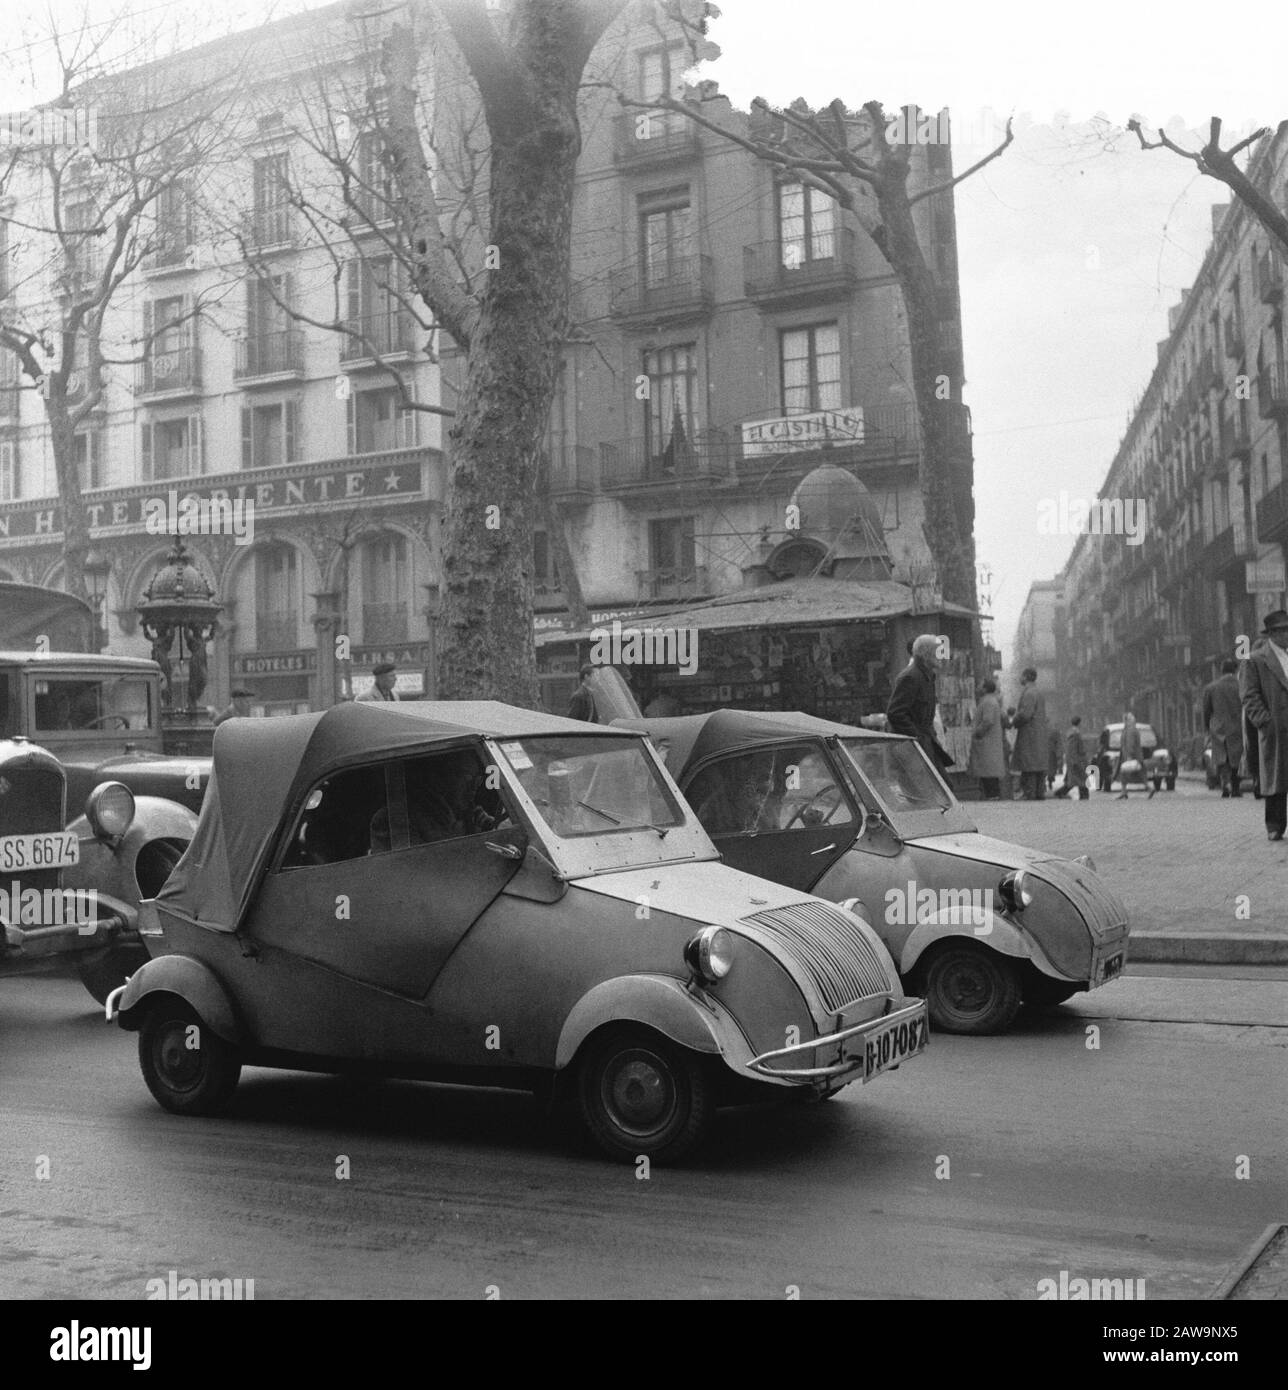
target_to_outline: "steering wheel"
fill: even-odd
[[[97,717],[81,725],[80,728],[96,728],[104,725],[106,720],[118,720],[116,727],[123,730],[129,730],[130,726],[128,717],[117,713],[109,713]]]
[[[799,807],[783,829],[790,829],[799,821],[804,825],[804,817],[814,806],[820,800],[829,793],[835,793],[835,799],[815,824],[824,824],[840,805],[844,799],[844,794],[836,784],[829,784],[818,791],[805,803]]]

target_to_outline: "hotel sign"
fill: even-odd
[[[863,443],[864,437],[863,407],[849,407],[742,424],[743,456],[749,458],[793,450],[809,450],[831,445]]]
[[[419,499],[424,496],[423,462],[435,454],[429,448],[377,456],[366,462],[360,458],[212,477],[194,485],[163,480],[86,496],[85,504],[89,525],[92,531],[144,531],[156,498],[167,499],[172,488],[182,488],[179,505],[191,496],[199,504],[213,500],[251,501],[258,521],[319,506],[351,506]],[[0,539],[43,539],[62,535],[61,508],[55,498],[0,505]]]
[[[245,676],[268,676],[310,674],[315,670],[316,657],[314,652],[308,651],[243,655],[234,658],[234,674]]]

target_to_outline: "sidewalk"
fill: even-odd
[[[1288,841],[1266,841],[1261,804],[1249,795],[1233,802],[1206,788],[1202,773],[1182,773],[1175,792],[1160,791],[1151,802],[1134,788],[1127,802],[1097,791],[1085,802],[1048,798],[1042,802],[966,803],[982,834],[1070,856],[1089,853],[1102,877],[1127,905],[1132,930],[1130,962],[1288,965]]]

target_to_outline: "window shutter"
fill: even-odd
[[[285,462],[294,462],[299,459],[298,444],[298,403],[292,399],[288,399],[284,406]]]
[[[253,452],[252,413],[250,408],[244,406],[241,411],[241,441],[242,469],[251,469],[254,465]]]
[[[145,423],[141,428],[141,473],[143,481],[153,481],[153,456],[152,423]]]
[[[0,500],[15,500],[18,496],[16,457],[16,440],[0,440]]]
[[[350,456],[358,454],[357,443],[357,433],[356,394],[352,393],[345,401],[346,409],[347,451]]]
[[[361,295],[360,278],[361,262],[353,258],[346,263],[346,298],[347,302],[346,317],[350,320],[355,320],[361,317]]]
[[[202,417],[198,415],[188,416],[188,475],[197,475],[204,472],[204,437]]]

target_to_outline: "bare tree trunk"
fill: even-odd
[[[66,400],[56,386],[46,404],[63,527],[64,587],[68,593],[88,601],[89,595],[85,574],[85,561],[91,547],[88,519],[76,459],[74,427]]]

